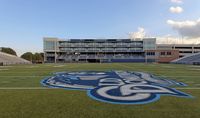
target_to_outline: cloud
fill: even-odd
[[[183,12],[183,8],[178,6],[176,7],[170,7],[169,11],[172,13],[182,13]]]
[[[176,3],[180,4],[184,2],[181,0],[171,0],[172,3]]]
[[[145,29],[141,27],[139,27],[137,32],[131,32],[130,31],[129,36],[131,39],[138,38],[144,38],[146,35]]]
[[[189,39],[181,38],[173,36],[169,35],[171,36],[168,35],[166,36],[158,36],[157,39],[157,43],[160,44],[200,44],[200,38],[191,38]]]
[[[167,23],[168,24],[175,30],[178,31],[178,32],[180,35],[185,37],[186,38],[200,38],[200,19],[192,21],[191,20],[181,21],[168,20]]]

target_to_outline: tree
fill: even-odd
[[[42,63],[43,62],[43,58],[41,54],[39,53],[35,53],[33,59],[34,63]]]
[[[25,53],[20,57],[22,58],[32,62],[33,60],[33,56],[34,56],[31,52],[27,52]]]
[[[43,61],[44,59],[44,53],[40,53],[40,54],[42,58]]]
[[[16,51],[11,48],[2,47],[1,51],[5,53],[17,56]]]
[[[44,53],[36,53],[34,54],[30,52],[28,52],[24,53],[21,57],[22,58],[32,62],[33,63],[43,63],[43,57],[44,59],[43,54]]]

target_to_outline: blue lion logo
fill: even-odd
[[[49,77],[45,79],[41,82],[44,86],[55,88],[74,89],[82,90],[86,90],[89,97],[99,101],[111,103],[116,104],[144,104],[156,101],[160,98],[161,95],[167,95],[181,97],[193,97],[189,95],[172,88],[169,87],[172,86],[187,86],[183,83],[174,81],[163,78],[157,77],[151,74],[142,72],[119,71],[98,72],[96,71],[87,71],[85,72],[65,72],[55,73],[55,75],[51,77]]]

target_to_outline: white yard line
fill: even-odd
[[[42,77],[54,75],[52,74],[50,75],[43,75],[39,76],[35,75],[25,76],[27,75],[23,76],[14,76],[12,75],[13,76],[6,75],[8,76],[0,76],[1,77]],[[175,76],[177,75],[173,76],[168,76],[160,75],[156,75],[159,77],[199,77],[200,79],[200,76],[191,76],[193,75],[189,76]],[[147,73],[148,73],[148,72],[147,71]]]
[[[47,76],[43,75],[45,76],[0,76],[1,77],[49,77]]]
[[[187,69],[189,70],[200,71],[200,69]]]
[[[196,76],[161,76],[163,75],[159,76],[158,74],[158,77],[200,77],[198,75]],[[133,69],[135,68],[125,65],[121,64],[117,64],[117,65],[122,66],[128,68]],[[148,72],[147,71],[147,73],[148,73]]]
[[[200,87],[187,87],[189,88],[185,87],[187,88],[176,88],[174,89],[186,90],[200,90]]]
[[[158,74],[158,77],[200,77],[198,76],[159,76]]]
[[[63,89],[61,88],[55,88],[41,87],[0,87],[0,90],[39,90],[52,89]],[[189,88],[185,87],[187,88],[176,88],[174,89],[185,90],[200,90],[200,87],[187,87]]]
[[[0,87],[0,90],[41,90],[46,89],[50,89],[52,88],[42,87]]]
[[[117,65],[122,66],[127,68],[134,69],[134,68],[126,65],[120,64],[119,63],[115,65]]]

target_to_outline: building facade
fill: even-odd
[[[130,40],[132,39],[74,39],[64,40],[56,38],[45,38],[43,39],[44,49],[44,61],[49,63],[64,62],[144,62],[146,61],[151,62],[155,62],[155,58],[147,58],[146,53],[147,50],[155,50],[156,48],[156,38],[149,38]]]
[[[159,50],[155,49],[157,50],[147,50],[145,51],[146,53],[147,58],[150,59],[155,59],[155,62],[160,63],[168,63],[173,61],[174,60],[178,59],[179,57],[179,50],[165,49]]]
[[[200,44],[157,44],[157,50],[179,50],[179,57],[182,57],[197,53],[199,53],[200,51]]]

